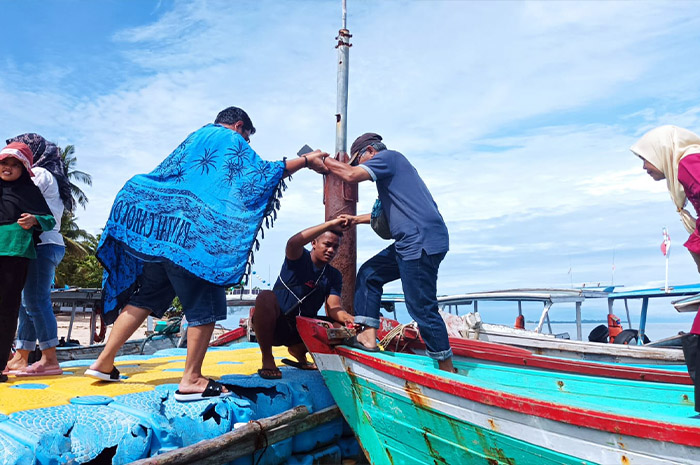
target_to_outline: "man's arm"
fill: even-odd
[[[330,173],[338,177],[348,183],[358,183],[364,181],[371,180],[372,178],[368,171],[359,166],[352,166],[346,163],[341,162],[330,157],[323,158],[323,162]]]
[[[285,252],[286,256],[289,260],[297,260],[303,253],[304,246],[320,235],[330,230],[346,230],[349,226],[348,217],[342,216],[318,225],[310,227],[296,234],[289,239],[287,243]]]
[[[289,159],[285,160],[285,169],[284,176],[289,176],[301,169],[307,167],[321,173],[327,172],[327,169],[323,165],[322,158],[328,156],[328,154],[319,150],[315,150],[295,159]]]
[[[371,221],[371,215],[372,214],[368,213],[366,214],[355,216],[348,216],[347,218],[350,224],[350,225],[359,224],[369,224]]]
[[[329,294],[326,300],[326,307],[328,316],[335,321],[346,325],[349,323],[354,325],[354,319],[353,315],[342,309],[341,304],[341,300],[339,296],[333,294]]]

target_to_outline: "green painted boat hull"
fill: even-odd
[[[558,465],[563,464],[591,464],[595,463],[542,448],[460,420],[387,391],[383,387],[343,372],[324,371],[324,378],[346,419],[355,432],[372,464],[378,465],[469,464],[508,464]]]

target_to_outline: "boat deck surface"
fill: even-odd
[[[115,364],[125,378],[119,383],[106,383],[82,375],[93,361],[80,360],[61,363],[64,375],[29,378],[10,377],[8,382],[0,384],[0,464],[49,463],[126,463],[217,437],[251,421],[278,414],[303,404],[312,412],[336,405],[319,372],[282,366],[283,380],[264,380],[256,374],[261,364],[258,344],[242,343],[226,347],[209,347],[202,369],[203,375],[222,381],[234,394],[228,397],[183,403],[175,401],[173,395],[184,369],[187,349],[166,349],[151,355],[134,355],[118,357]],[[361,451],[341,417],[266,448],[261,464],[285,463],[292,456],[304,461],[304,454],[317,454],[320,447],[337,460]],[[273,348],[277,359],[288,356],[285,348]]]

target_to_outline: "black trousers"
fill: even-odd
[[[21,303],[22,290],[26,281],[29,259],[24,257],[0,256],[0,371],[5,370],[11,350],[12,344],[14,340],[17,327],[19,310]]]
[[[700,335],[694,334],[685,334],[682,339],[682,345],[685,359],[689,374],[694,383],[695,389],[695,410],[700,413],[700,355],[699,351],[700,339]]]

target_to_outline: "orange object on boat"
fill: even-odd
[[[516,318],[514,327],[517,329],[525,329],[525,320],[523,315],[518,315]]]
[[[623,330],[620,320],[617,316],[613,314],[608,314],[609,343],[614,343],[615,337],[620,334]]]

